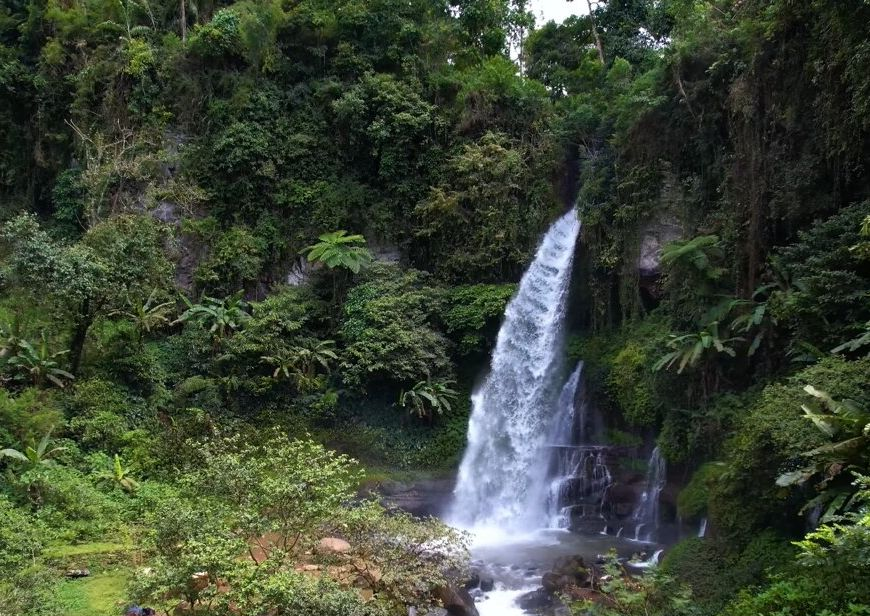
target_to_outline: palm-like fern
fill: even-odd
[[[708,351],[713,350],[719,353],[724,353],[732,357],[736,357],[736,352],[732,345],[736,342],[744,341],[742,337],[720,337],[719,326],[717,322],[712,322],[699,332],[681,335],[672,334],[666,344],[670,350],[655,363],[653,367],[655,371],[677,367],[677,372],[681,373],[688,367],[695,367]]]
[[[293,380],[300,390],[316,389],[319,373],[330,373],[332,362],[339,358],[334,350],[335,341],[327,340],[309,340],[299,346],[278,352],[274,355],[260,357],[262,361],[275,367],[272,378]]]
[[[400,405],[405,408],[409,408],[409,412],[414,413],[420,418],[431,417],[451,410],[452,404],[458,398],[458,392],[450,387],[456,383],[451,380],[444,379],[430,380],[417,382],[410,390],[401,392],[399,400]]]
[[[101,473],[100,478],[118,487],[124,491],[131,493],[136,491],[139,486],[138,482],[132,477],[130,468],[125,468],[118,454],[115,454],[111,468]]]
[[[309,262],[323,263],[327,267],[331,269],[338,267],[357,273],[374,259],[369,250],[365,247],[366,241],[362,235],[349,235],[343,229],[333,232],[320,235],[317,243],[303,249],[301,253],[306,254]]]
[[[250,320],[250,315],[247,311],[247,303],[242,300],[243,292],[239,291],[235,294],[224,299],[220,299],[203,296],[202,302],[194,304],[186,298],[181,296],[188,308],[173,324],[181,323],[189,321],[201,321],[212,335],[216,344],[222,342],[227,336],[243,327],[246,321]]]
[[[801,485],[814,478],[820,494],[806,505],[805,509],[813,506],[828,504],[823,521],[827,521],[840,511],[848,510],[854,503],[855,490],[851,481],[838,481],[847,473],[867,474],[870,469],[870,410],[853,400],[836,400],[826,393],[808,384],[803,390],[813,398],[812,403],[801,406],[805,416],[830,442],[803,454],[808,463],[801,468],[784,473],[776,480],[779,486]]]
[[[129,302],[127,309],[115,311],[110,316],[120,316],[130,321],[134,326],[137,333],[137,337],[140,343],[145,335],[169,323],[169,317],[174,306],[174,302],[157,303],[157,291],[155,288],[144,303]]]
[[[718,280],[727,271],[723,268],[718,266],[714,263],[724,255],[717,235],[704,235],[687,240],[672,241],[663,247],[661,258],[662,263],[669,266],[682,265],[690,268],[696,271],[708,280]]]

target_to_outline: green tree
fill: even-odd
[[[162,289],[168,286],[172,267],[164,254],[161,232],[150,217],[131,215],[115,216],[92,227],[76,244],[68,245],[55,242],[39,225],[34,216],[23,214],[6,223],[1,236],[7,245],[8,257],[3,264],[7,279],[32,296],[37,304],[61,307],[61,313],[72,321],[70,344],[70,373],[77,374],[90,327],[100,317],[124,308],[130,301],[144,301],[155,288]]]

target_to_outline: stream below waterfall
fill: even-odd
[[[561,558],[581,556],[588,565],[594,563],[611,550],[615,550],[622,560],[645,554],[646,562],[636,562],[633,568],[640,570],[649,565],[660,546],[604,534],[596,535],[586,535],[559,529],[542,529],[524,534],[517,534],[494,531],[479,530],[471,546],[472,566],[482,579],[491,579],[494,583],[494,589],[487,591],[473,591],[480,616],[503,616],[524,615],[533,612],[527,612],[517,605],[517,600],[524,595],[540,588],[543,574],[552,569],[554,562]]]

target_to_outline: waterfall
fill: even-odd
[[[594,421],[584,389],[582,377],[583,365],[582,360],[564,385],[557,404],[553,431],[547,448],[551,449],[549,483],[545,500],[547,511],[547,523],[550,528],[569,528],[573,521],[593,521],[597,525],[604,516],[602,510],[606,492],[612,483],[612,476],[606,462],[607,447],[589,444],[599,437],[600,430]]]
[[[697,536],[699,538],[703,538],[706,536],[707,526],[707,518],[705,517],[703,518],[702,518]]]
[[[533,261],[521,280],[517,293],[508,305],[492,357],[489,375],[472,397],[472,410],[468,430],[468,443],[460,468],[449,519],[461,527],[526,528],[540,521],[540,508],[528,507],[530,494],[536,491],[536,482],[546,461],[541,454],[551,433],[564,352],[563,329],[574,249],[580,227],[574,208],[553,224],[544,237]]]
[[[659,506],[660,495],[666,483],[666,468],[665,461],[660,452],[659,447],[655,447],[649,460],[647,470],[646,482],[644,490],[632,516],[632,520],[636,523],[634,540],[649,542],[654,541],[658,530]]]

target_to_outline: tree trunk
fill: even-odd
[[[592,0],[587,0],[587,4],[589,11],[590,22],[592,27],[592,31],[600,61],[604,66],[605,60],[603,45],[600,36],[598,32],[593,13]]]
[[[187,28],[186,17],[186,0],[180,0],[180,10],[181,30],[182,42],[185,43],[186,41]]]
[[[80,367],[87,335],[89,328],[93,322],[94,318],[90,308],[90,300],[85,299],[82,303],[79,313],[76,317],[75,324],[70,345],[70,371],[73,375],[77,375]]]

